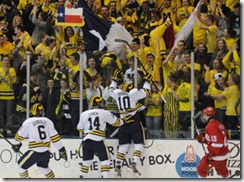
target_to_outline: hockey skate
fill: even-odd
[[[113,172],[115,172],[117,176],[121,177],[121,166],[117,165],[115,165],[115,171]]]
[[[134,176],[138,178],[141,176],[141,173],[137,170],[136,165],[136,164],[137,163],[133,162],[128,166],[128,172],[129,172]]]

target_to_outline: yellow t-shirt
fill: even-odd
[[[207,52],[210,53],[214,53],[216,48],[217,42],[216,38],[217,38],[218,33],[218,29],[216,25],[213,25],[208,27],[209,29],[209,31],[207,31],[207,48],[208,48]]]
[[[220,102],[215,99],[214,102],[215,109],[216,108],[221,108],[226,107],[226,98],[225,98],[220,101]],[[215,87],[213,87],[211,91],[211,94],[214,95],[218,95],[222,93],[223,91],[224,90],[219,90]]]
[[[235,109],[235,105],[238,100],[240,96],[240,90],[237,85],[233,85],[231,86],[222,92],[222,94],[226,99],[226,104],[227,108],[226,113],[227,116],[237,116]]]
[[[177,12],[177,14],[179,18],[178,25],[179,23],[179,28],[181,29],[187,21],[192,12],[193,12],[194,8],[193,6],[188,6],[187,9],[188,9],[188,13],[187,14],[184,7],[179,8]]]
[[[178,94],[179,100],[179,111],[191,111],[191,84],[189,83],[183,82],[178,88],[176,92],[177,96]]]
[[[151,102],[149,98],[149,103],[147,111],[146,116],[162,116],[162,104],[160,104],[157,106],[154,105],[152,101]],[[159,101],[160,93],[152,93],[152,97],[156,100]]]
[[[200,29],[197,23],[194,25],[193,32],[193,41],[194,47],[198,47],[196,46],[200,43],[205,43],[206,41],[206,30],[202,29]],[[201,19],[204,21],[206,18],[207,14],[205,14],[201,13]]]

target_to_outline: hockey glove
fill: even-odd
[[[205,134],[200,134],[196,136],[197,141],[200,143],[206,143]]]
[[[61,158],[63,158],[66,162],[68,159],[65,147],[61,147],[63,148],[59,149],[59,153]]]
[[[20,143],[16,145],[12,145],[12,150],[13,148],[14,152],[18,153],[22,145],[22,143]]]
[[[146,73],[143,78],[144,81],[146,81],[150,82],[152,78],[152,74],[150,73]]]
[[[120,69],[116,69],[113,74],[112,79],[113,80],[117,82],[117,83],[122,81],[120,80],[123,80],[123,75],[124,77],[123,71]]]

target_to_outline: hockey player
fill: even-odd
[[[129,148],[132,139],[134,145],[134,149],[133,154],[132,161],[129,167],[130,172],[136,176],[140,175],[140,173],[136,167],[139,161],[143,151],[144,137],[144,132],[143,127],[140,121],[141,120],[139,112],[142,104],[138,101],[148,96],[150,92],[150,85],[149,81],[153,75],[147,74],[144,78],[144,84],[142,89],[133,88],[133,84],[123,83],[123,74],[122,70],[118,69],[113,73],[112,82],[110,86],[110,96],[116,100],[120,115],[121,120],[125,123],[119,129],[118,133],[119,145],[119,149],[117,155],[117,159],[115,169],[116,174],[121,177],[121,172],[122,162],[125,158],[125,156]]]
[[[32,106],[31,110],[33,117],[26,119],[16,134],[15,137],[12,148],[15,152],[19,152],[20,148],[22,145],[21,141],[28,137],[29,139],[29,146],[28,144],[29,149],[23,154],[17,162],[17,169],[21,178],[29,178],[28,170],[32,165],[36,164],[42,174],[44,174],[46,178],[54,178],[55,176],[53,171],[49,168],[50,152],[51,141],[55,147],[59,150],[60,157],[65,159],[67,162],[67,154],[65,149],[62,145],[61,141],[60,136],[54,127],[53,123],[49,118],[43,117],[43,113],[44,109],[42,105],[37,103]]]
[[[205,134],[203,134],[197,135],[197,138],[198,142],[207,144],[207,148],[209,153],[206,154],[200,161],[197,168],[198,174],[202,177],[206,177],[209,171],[213,166],[217,172],[217,174],[225,178],[228,176],[227,161],[229,153],[227,136],[226,135],[226,131],[224,126],[222,123],[215,119],[216,110],[212,107],[210,107],[210,106],[205,108],[202,112],[201,119],[203,123],[208,125],[205,128]]]
[[[94,108],[81,113],[79,122],[77,126],[78,131],[83,134],[83,145],[82,149],[83,153],[83,161],[80,168],[81,172],[80,174],[80,178],[83,178],[87,176],[89,168],[92,163],[94,155],[96,154],[101,162],[101,178],[109,178],[110,160],[110,156],[107,146],[104,141],[105,137],[106,123],[110,124],[117,127],[121,125],[120,119],[115,116],[110,112],[106,110],[102,109],[102,101],[103,101],[102,97],[96,96],[92,96],[90,100],[90,105]]]

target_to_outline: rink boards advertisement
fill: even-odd
[[[138,169],[141,173],[140,178],[191,178],[199,178],[197,171],[197,166],[200,160],[204,155],[204,151],[202,145],[195,140],[146,140],[143,154],[138,165]],[[53,145],[51,146],[50,167],[55,174],[55,178],[79,178],[80,170],[80,164],[82,161],[82,150],[77,156],[77,150],[81,142],[81,139],[62,139],[62,143],[66,147],[68,158],[68,163],[61,159],[58,152]],[[15,163],[19,159],[19,155],[13,152],[10,145],[3,139],[0,139],[0,178],[19,178]],[[230,176],[240,170],[240,141],[229,140],[230,155],[227,163]],[[114,139],[106,140],[111,157],[110,168],[110,178],[118,178],[114,172],[115,160],[118,147],[118,140]],[[131,159],[133,150],[133,145],[131,145],[129,151],[126,155],[126,159],[122,165],[122,178],[136,178],[128,172],[128,165]],[[100,163],[97,157],[95,156],[87,177],[90,178],[100,178]],[[28,170],[30,178],[44,178],[35,164]],[[222,178],[217,175],[215,170],[211,169],[208,174],[207,178]],[[25,140],[20,150],[23,154],[27,149],[28,143]],[[237,175],[232,178],[241,178]]]

